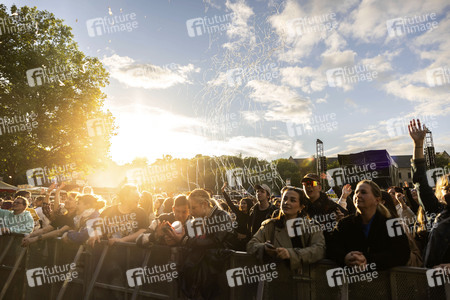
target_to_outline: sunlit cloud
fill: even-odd
[[[112,55],[112,56],[103,58],[102,62],[108,67],[111,77],[128,86],[133,87],[149,89],[166,89],[178,84],[191,84],[190,75],[200,71],[200,69],[191,64],[184,66],[174,64],[170,64],[164,67],[148,64],[142,64],[136,63],[131,57],[122,57],[116,54]]]

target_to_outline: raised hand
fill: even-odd
[[[225,181],[221,189],[222,192],[224,192],[228,185],[226,181]]]
[[[425,125],[421,126],[421,123],[419,119],[417,119],[417,123],[413,118],[408,126],[409,135],[413,140],[416,145],[423,145],[423,142],[425,138],[426,134],[428,130]]]
[[[350,184],[345,184],[347,185],[343,186],[342,191],[342,193],[346,199],[352,192],[352,189]]]
[[[66,185],[65,182],[62,182],[60,186],[56,189],[56,192],[60,192]]]

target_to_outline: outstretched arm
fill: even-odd
[[[424,157],[423,146],[425,137],[428,130],[425,126],[421,127],[421,123],[419,119],[417,119],[417,121],[413,119],[408,126],[409,136],[413,139],[414,145],[413,159],[423,159]]]

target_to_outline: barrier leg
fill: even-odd
[[[70,278],[66,278],[61,288],[57,297],[57,300],[62,300],[64,296],[64,294],[66,290],[70,280]],[[84,246],[82,245],[80,245],[75,257],[73,263],[77,264],[84,250]]]
[[[152,251],[148,250],[145,255],[143,265],[142,263],[142,267],[143,269],[146,265],[147,266],[150,256],[151,252]],[[131,300],[136,300],[137,298],[140,287],[140,285],[136,285],[133,292]]]
[[[6,256],[13,243],[15,238],[14,236],[10,236],[10,239],[3,252],[0,257],[0,265],[3,261],[3,260]]]
[[[109,245],[106,245],[103,249],[98,263],[90,282],[84,298],[85,300],[89,300],[96,281],[97,279],[104,262],[106,255],[109,249]]]
[[[23,248],[25,249],[22,249],[8,278],[4,286],[0,295],[0,300],[2,300],[6,294],[6,292],[13,279],[14,276],[27,251],[27,248]]]

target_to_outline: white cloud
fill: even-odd
[[[232,4],[229,0],[226,1],[226,7],[234,13],[233,20],[230,27],[227,30],[227,36],[231,39],[235,40],[224,44],[223,47],[230,50],[237,50],[244,46],[251,46],[256,43],[256,38],[254,30],[254,27],[248,24],[249,20],[254,14],[252,8],[246,4],[244,0],[239,0]]]
[[[114,78],[128,86],[149,89],[165,89],[178,84],[191,84],[189,77],[192,73],[201,71],[200,69],[191,64],[183,66],[172,64],[164,68],[163,67],[150,64],[142,64],[136,63],[131,57],[122,57],[116,54],[109,57],[105,57],[102,61],[109,70],[112,78]]]
[[[312,104],[310,100],[301,97],[292,89],[286,86],[279,86],[268,82],[260,81],[252,81],[247,84],[248,87],[252,88],[252,92],[250,93],[249,97],[255,101],[266,105],[268,110],[265,115],[265,119],[269,121],[288,121],[296,123],[304,123],[309,119],[312,113]]]

